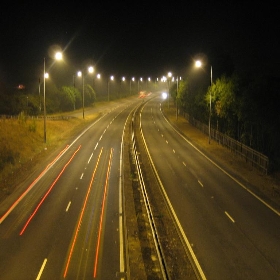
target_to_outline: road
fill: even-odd
[[[141,113],[141,122],[143,133],[148,149],[165,191],[187,239],[204,273],[205,279],[280,279],[280,220],[279,213],[270,208],[246,189],[246,182],[238,182],[235,178],[231,178],[227,173],[214,163],[184,138],[177,133],[165,120],[161,110],[162,97],[158,96],[146,104]]]
[[[0,209],[0,280],[24,279],[126,279],[126,252],[124,248],[123,215],[121,190],[122,154],[122,136],[126,122],[133,109],[141,103],[143,107],[140,117],[145,142],[172,212],[184,238],[201,270],[201,279],[280,279],[280,215],[246,189],[246,182],[240,182],[229,175],[171,127],[162,114],[162,101],[159,95],[153,94],[144,102],[136,98],[107,109],[105,114],[74,139],[44,166],[33,174],[32,181],[26,181],[26,190],[12,200],[6,210]],[[146,166],[150,163],[142,162]]]
[[[1,214],[0,237],[0,270],[1,280],[32,279],[113,279],[117,277],[121,280],[124,273],[123,234],[121,224],[122,211],[120,197],[120,179],[121,145],[124,125],[129,114],[139,101],[136,97],[133,101],[121,103],[105,114],[59,153],[44,169],[38,170],[36,179],[26,187],[26,191],[16,198],[9,211]]]

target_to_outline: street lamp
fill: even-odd
[[[110,80],[113,81],[114,80],[114,76],[110,76],[110,79],[109,77],[107,86],[108,96],[108,103],[110,100],[110,96],[109,93],[110,95],[109,90],[109,84]]]
[[[211,105],[212,107],[211,102],[212,97],[211,95],[211,91],[210,89],[210,93],[209,108],[209,125],[208,123],[209,131],[209,143],[210,145],[211,135],[211,110],[212,112]],[[200,68],[201,66],[202,68],[202,62],[200,60],[196,60],[198,61],[195,61],[195,66]],[[210,71],[210,86],[212,86],[212,66],[211,64]]]
[[[133,81],[134,83],[135,79],[133,76],[130,80],[130,96],[131,94],[131,81]]]
[[[140,79],[138,81],[138,95],[140,91],[139,85],[139,81],[143,82],[141,81],[143,80],[142,77],[140,77]]]
[[[167,79],[168,87],[168,107],[169,109],[170,97],[170,78],[172,77],[172,73],[170,72],[168,72],[168,75],[167,75],[169,79]]]
[[[179,78],[181,81],[181,77],[178,77],[177,75],[176,84],[177,82],[176,89],[176,121],[178,118],[178,99],[177,101],[178,97],[178,92],[179,82]]]
[[[44,95],[43,99],[44,113],[44,143],[46,143],[46,88],[45,81],[49,76],[47,72],[46,74],[46,69],[45,62],[46,60],[44,56],[44,62],[43,69],[44,73],[43,78],[43,89]],[[61,52],[57,52],[55,55],[55,59],[57,60],[61,60],[62,58],[62,54]]]
[[[82,109],[83,115],[83,120],[84,118],[84,78],[85,74],[84,76],[84,71],[78,71],[77,75],[80,77],[82,77],[82,105],[83,111]],[[89,68],[88,66],[88,71],[89,73],[93,73],[94,71],[94,69],[91,65]]]

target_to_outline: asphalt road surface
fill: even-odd
[[[144,137],[156,169],[162,182],[164,189],[189,242],[207,279],[280,279],[280,219],[279,214],[247,190],[245,185],[229,175],[221,168],[214,163],[186,139],[178,134],[165,119],[161,111],[161,97],[157,96],[145,105],[141,114],[141,123]]]
[[[26,182],[26,190],[11,203],[5,212],[1,213],[0,238],[0,280],[17,279],[113,279],[117,277],[121,279],[124,272],[123,235],[121,225],[120,176],[121,148],[123,130],[127,117],[139,100],[136,98],[132,101],[122,103],[110,110],[78,136],[44,167],[33,174],[33,182]]]
[[[122,136],[125,124],[129,115],[142,100],[136,98],[107,109],[103,116],[81,133],[46,164],[34,172],[25,183],[25,190],[19,195],[13,196],[0,206],[0,280],[24,279],[125,279],[125,256],[122,214],[121,187]],[[141,124],[146,145],[178,223],[200,266],[206,279],[280,279],[280,219],[279,214],[246,189],[246,182],[241,182],[227,173],[176,131],[166,120],[161,110],[162,99],[160,95],[152,94],[146,101],[141,112]]]

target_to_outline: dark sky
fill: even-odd
[[[171,71],[180,73],[190,66],[195,56],[200,53],[206,54],[214,70],[219,58],[228,55],[237,69],[260,69],[264,72],[274,70],[279,71],[280,62],[279,55],[280,46],[278,20],[280,9],[276,6],[272,6],[265,3],[261,5],[255,1],[250,4],[238,3],[234,1],[205,1],[157,2],[131,2],[109,3],[98,1],[75,1],[61,2],[37,1],[14,5],[6,3],[6,9],[1,9],[0,26],[0,76],[1,82],[14,85],[35,83],[42,73],[44,56],[48,62],[52,60],[49,56],[49,49],[54,45],[59,45],[64,51],[65,64],[68,68],[69,73],[77,70],[89,63],[93,63],[97,71],[106,75],[110,74],[132,76],[159,76]]]

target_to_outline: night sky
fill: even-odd
[[[131,2],[110,3],[95,1],[86,2],[74,1],[52,3],[36,1],[17,5],[5,3],[5,9],[1,9],[0,26],[0,76],[1,82],[10,86],[35,84],[43,70],[43,58],[50,63],[49,50],[53,45],[59,45],[64,52],[64,67],[71,83],[71,74],[88,64],[93,64],[97,72],[107,75],[143,76],[143,77],[163,75],[169,71],[182,74],[191,65],[194,58],[199,54],[204,54],[209,58],[208,63],[212,65],[214,71],[220,57],[229,57],[237,70],[258,70],[265,73],[273,71],[279,74],[280,61],[279,54],[280,46],[278,20],[280,8],[266,4],[261,5],[254,1],[252,4],[237,3],[237,1],[186,1],[165,3],[141,2]]]

